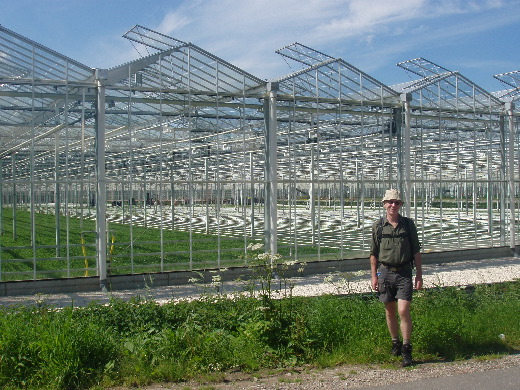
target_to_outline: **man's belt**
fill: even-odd
[[[394,266],[386,264],[381,262],[382,265],[389,270],[396,272],[403,269],[411,267],[409,263],[404,264],[400,266]]]

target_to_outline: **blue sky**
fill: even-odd
[[[463,75],[489,91],[501,90],[505,87],[492,75],[520,70],[520,0],[401,0],[397,2],[384,0],[88,0],[0,0],[0,24],[5,27],[89,66],[99,68],[109,68],[134,59],[140,56],[130,42],[121,36],[136,23],[198,46],[263,79],[270,79],[290,73],[297,68],[291,68],[275,50],[297,41],[334,57],[341,58],[388,85],[408,81],[411,77],[395,64],[402,61],[423,57],[448,69],[460,71]]]

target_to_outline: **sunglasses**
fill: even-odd
[[[401,201],[397,200],[389,200],[384,202],[388,203],[386,204],[390,204],[393,205],[391,204],[400,205],[401,203]]]

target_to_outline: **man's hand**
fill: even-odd
[[[419,290],[422,289],[423,285],[423,280],[422,276],[416,276],[415,279],[415,289]]]
[[[378,291],[378,280],[377,276],[372,276],[371,280],[372,288],[374,291]]]

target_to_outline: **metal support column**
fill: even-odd
[[[500,217],[500,245],[503,246],[507,245],[506,238],[506,209],[507,207],[506,202],[507,182],[507,173],[506,138],[505,113],[501,114],[499,119],[500,137],[500,160],[499,183],[499,189],[498,201]]]
[[[11,165],[12,189],[12,236],[13,240],[17,240],[18,237],[17,232],[17,212],[16,214],[17,208],[17,196],[16,175],[15,166],[16,168],[16,154],[12,154],[11,159]]]
[[[266,218],[265,222],[266,228],[266,240],[268,251],[274,256],[277,252],[277,112],[276,108],[277,102],[277,92],[280,86],[275,82],[267,82],[268,102],[268,107],[266,129],[266,196],[266,206],[265,204]]]
[[[255,204],[254,181],[254,157],[253,152],[250,152],[249,171],[250,169],[250,196],[251,200],[250,211],[250,233],[252,239],[255,235]]]
[[[401,101],[404,106],[404,118],[403,141],[403,147],[401,163],[403,164],[404,172],[403,182],[405,210],[407,216],[411,216],[411,190],[412,186],[410,181],[411,171],[410,145],[411,139],[411,109],[410,104],[412,100],[412,95],[409,93],[403,93],[401,96]]]
[[[514,186],[515,178],[514,172],[515,162],[514,152],[515,140],[514,113],[515,105],[511,102],[506,102],[505,105],[506,114],[508,117],[509,137],[508,160],[509,171],[508,172],[510,215],[510,248],[513,254],[516,254],[515,231],[515,184]]]
[[[2,159],[0,159],[0,236],[4,234],[3,215],[4,204],[3,195],[3,187],[2,182],[3,184],[2,165]],[[1,257],[0,258],[0,281],[1,279]],[[0,254],[1,255],[1,251]]]
[[[314,144],[310,143],[310,159],[311,159],[309,167],[310,173],[309,198],[310,217],[311,229],[311,244],[314,246],[316,243],[316,224],[317,226],[316,217],[316,205],[315,172],[315,159]]]
[[[61,205],[60,182],[60,168],[61,170],[60,161],[60,156],[59,141],[60,135],[58,131],[55,136],[55,148],[54,171],[55,187],[54,187],[55,221],[56,228],[55,231],[56,257],[61,257],[61,220],[60,215]]]
[[[106,186],[105,163],[105,83],[108,75],[106,70],[98,69],[96,71],[97,95],[96,120],[95,146],[96,148],[96,180],[97,184],[96,197],[96,221],[97,243],[98,269],[98,274],[100,282],[100,286],[103,290],[106,284],[107,270],[107,237],[106,214]]]

